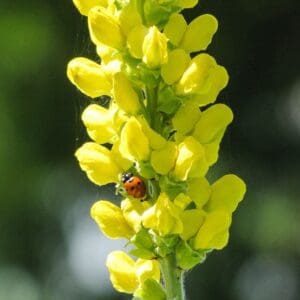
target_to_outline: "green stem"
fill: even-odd
[[[150,126],[155,130],[157,130],[157,119],[158,121],[157,103],[158,99],[157,98],[157,87],[153,87],[153,88],[146,87],[146,91],[147,107],[148,110],[150,115]]]
[[[171,254],[159,260],[162,274],[165,288],[167,296],[167,300],[183,300],[185,299],[185,295],[183,277],[183,271],[177,268],[175,254]]]

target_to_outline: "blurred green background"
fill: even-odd
[[[89,40],[85,18],[78,13],[70,0],[1,0],[0,7],[0,300],[65,300],[129,299],[126,295],[113,292],[104,263],[109,251],[124,247],[124,241],[112,241],[103,237],[89,217],[89,209],[92,203],[101,198],[108,198],[113,188],[101,189],[89,183],[73,156],[74,150],[87,139],[80,117],[81,112],[88,102],[66,79],[65,71],[67,62],[73,57],[83,55],[96,58],[94,47]],[[234,216],[229,246],[225,250],[211,253],[204,264],[187,273],[187,299],[214,300],[300,300],[300,183],[300,77],[299,0],[261,0],[257,1],[237,0],[218,1],[202,0],[197,8],[184,12],[189,20],[201,13],[210,12],[219,19],[220,28],[208,50],[229,71],[231,78],[229,86],[220,96],[218,101],[230,105],[235,113],[234,123],[230,126],[223,142],[219,163],[212,169],[210,179],[233,171],[244,178],[248,186],[247,196]]]

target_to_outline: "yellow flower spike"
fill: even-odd
[[[116,140],[118,141],[114,141],[114,143],[111,149],[111,153],[113,157],[115,162],[125,171],[129,169],[133,164],[134,163],[121,155],[119,148],[120,144],[120,140]]]
[[[133,228],[135,232],[138,232],[141,228],[142,220],[142,216],[143,214],[150,206],[149,202],[145,201],[140,201],[140,199],[133,199],[125,198],[121,203],[121,207],[124,217],[129,225]]]
[[[202,93],[206,92],[210,86],[210,82],[208,81],[211,71],[216,67],[216,63],[215,59],[211,56],[205,53],[201,53],[195,57],[191,60],[190,64],[184,73],[178,84],[176,86],[176,93],[180,95]]]
[[[188,181],[187,194],[192,200],[196,205],[197,208],[202,208],[206,203],[209,199],[211,192],[211,188],[209,183],[206,178],[202,177],[204,178],[198,178],[192,179]]]
[[[143,132],[145,133],[149,141],[149,142],[151,149],[156,150],[161,149],[166,145],[167,141],[159,134],[151,128],[145,119],[142,115],[141,115],[137,117],[137,119],[142,127]]]
[[[217,65],[210,73],[208,78],[207,81],[207,86],[200,91],[196,94],[194,95],[193,100],[196,103],[200,106],[204,106],[210,103],[213,103],[216,99],[221,90],[225,88],[227,86],[229,79],[228,73],[224,67]]]
[[[122,8],[119,14],[118,19],[123,32],[124,32],[126,36],[127,36],[132,29],[136,26],[143,23],[141,17],[136,8],[132,3],[129,3],[129,4]]]
[[[177,155],[177,148],[175,143],[170,141],[166,142],[166,143],[162,149],[160,149],[152,151],[150,161],[153,168],[158,174],[165,175],[174,167]]]
[[[246,186],[243,180],[237,176],[233,174],[229,174],[222,177],[215,182],[211,187],[212,190],[210,199],[205,207],[209,211],[223,210],[229,212],[227,213],[232,213],[237,207],[239,203],[243,198],[246,191]]]
[[[119,181],[119,174],[123,172],[123,171],[116,163],[110,151],[105,147],[92,142],[89,142],[84,144],[74,153],[79,162],[81,169],[86,172],[89,179],[96,184],[100,185],[104,185],[110,183],[115,183]]]
[[[117,291],[131,294],[135,292],[139,285],[138,277],[136,273],[136,268],[135,263],[125,252],[121,251],[114,251],[109,254],[107,258],[106,265],[109,271],[112,284]]]
[[[129,114],[135,115],[139,112],[141,108],[139,100],[139,97],[131,85],[130,81],[129,81],[124,73],[121,72],[117,73],[113,76],[113,92],[114,100],[119,107],[124,111]]]
[[[182,212],[181,219],[184,226],[183,227],[183,231],[180,235],[180,236],[183,240],[187,240],[196,235],[201,225],[204,223],[206,214],[205,213],[205,212],[199,209],[189,209],[191,210],[186,210]]]
[[[92,42],[97,45],[100,44],[104,44],[110,47],[120,50],[125,46],[125,38],[123,33],[115,17],[107,10],[102,7],[98,6],[91,9],[88,14],[88,22],[89,30]]]
[[[134,231],[129,226],[126,221],[120,208],[109,201],[101,200],[94,204],[91,208],[91,216],[95,221],[103,233],[108,237],[113,239],[120,238],[125,238],[130,239],[134,235]]]
[[[108,3],[107,0],[73,0],[73,2],[74,4],[81,14],[87,16],[91,8],[95,7],[96,6],[101,6],[106,7]]]
[[[131,55],[135,58],[140,59],[143,57],[143,45],[144,39],[148,32],[148,28],[141,24],[136,26],[129,32],[127,39],[127,46]]]
[[[182,40],[179,46],[188,52],[197,52],[206,49],[211,42],[213,36],[217,30],[218,26],[218,22],[216,18],[209,14],[205,14],[198,17],[191,22],[187,27]]]
[[[150,68],[157,68],[164,64],[166,64],[168,60],[167,42],[167,38],[164,34],[160,32],[156,26],[151,26],[153,27],[150,27],[146,36],[145,36],[142,48],[143,52],[143,57],[142,59],[145,64]]]
[[[68,63],[67,70],[67,75],[70,81],[83,93],[88,96],[93,98],[98,97],[102,95],[111,95],[112,84],[110,79],[105,73],[100,65],[95,62],[83,57],[78,57],[73,59]]]
[[[91,104],[83,111],[82,116],[82,120],[87,129],[88,134],[96,143],[102,144],[112,142],[117,135],[117,130],[114,126],[112,117],[113,117],[111,110],[105,108],[99,105],[95,104]]]
[[[184,135],[191,131],[194,127],[196,123],[200,118],[201,116],[201,112],[198,106],[194,103],[190,101],[186,101],[188,102],[183,103],[177,111],[175,115],[172,119],[172,123],[174,128],[175,129],[180,133]]]
[[[184,34],[187,27],[187,24],[182,14],[176,13],[170,16],[169,20],[164,29],[164,34],[166,35],[170,42],[176,46],[178,46],[183,37]]]
[[[203,146],[194,139],[194,138],[190,136],[186,138],[185,137],[184,141],[179,144],[178,149],[178,155],[175,166],[174,171],[172,171],[172,176],[179,180],[183,181],[187,179],[191,175],[190,172],[193,171],[193,176],[204,176],[207,171],[208,167],[205,158],[205,154]]]
[[[142,126],[135,117],[131,117],[122,129],[119,149],[123,156],[132,161],[139,161],[148,160],[150,153],[150,148],[148,138],[142,130]]]
[[[216,211],[207,215],[204,222],[200,228],[196,236],[192,242],[193,248],[197,250],[200,249],[220,249],[224,248],[227,244],[229,236],[228,232],[231,222],[231,214],[223,211]]]
[[[168,62],[164,65],[162,65],[161,70],[161,75],[165,82],[170,85],[174,83],[179,80],[189,64],[191,59],[189,55],[182,49],[176,49],[172,51],[171,51],[168,56]]]
[[[223,104],[216,104],[211,106],[203,112],[200,119],[195,126],[193,133],[193,135],[200,143],[205,144],[212,142],[218,137],[219,137],[220,133],[223,133],[226,127],[232,122],[233,118],[233,114],[230,108]]]
[[[136,269],[136,273],[138,277],[140,284],[141,284],[146,280],[150,278],[156,280],[158,283],[160,279],[160,269],[159,264],[157,260],[152,260],[138,259],[135,264]]]
[[[183,226],[182,222],[180,218],[181,209],[175,206],[165,193],[161,193],[156,202],[152,207],[145,211],[142,218],[144,227],[153,229],[157,231],[159,235],[164,236],[168,234],[179,234],[183,231]]]
[[[180,194],[176,196],[176,197],[173,201],[174,205],[175,205],[181,209],[182,210],[183,210],[192,202],[191,198],[187,195],[183,193],[180,193]]]

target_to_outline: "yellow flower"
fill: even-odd
[[[183,181],[190,177],[201,177],[205,175],[208,169],[208,166],[205,158],[205,154],[203,146],[194,139],[194,138],[190,136],[185,138],[183,142],[178,145],[178,156],[175,165],[174,171],[172,171],[172,175],[175,179]]]
[[[212,142],[216,140],[216,138],[220,139],[220,133],[224,132],[226,127],[232,122],[233,118],[233,114],[230,108],[223,104],[216,104],[211,106],[203,112],[199,120],[195,126],[194,130],[192,135],[202,144],[207,144]]]
[[[197,52],[203,50],[205,50],[210,43],[214,34],[217,30],[218,26],[218,23],[215,17],[209,14],[205,14],[198,17],[191,22],[187,27],[184,34],[179,46],[188,52]]]
[[[115,106],[108,109],[96,104],[91,104],[83,111],[82,118],[83,122],[87,129],[88,135],[95,141],[100,144],[108,143],[112,143],[114,141],[118,138],[118,134],[121,124],[126,121],[124,119],[122,123],[116,124],[113,120],[118,117],[118,113]]]
[[[102,67],[98,64],[86,58],[82,57],[78,57],[71,60],[68,65],[67,70],[67,75],[70,81],[82,92],[88,96],[93,98],[98,97],[102,95],[110,95],[111,93],[112,85],[111,81],[104,71]]]
[[[171,15],[164,29],[164,33],[170,41],[174,45],[178,46],[183,37],[184,34],[187,27],[187,24],[183,16],[184,15],[178,14],[180,13],[176,13]]]
[[[143,46],[142,45],[143,53],[143,62],[150,68],[157,68],[164,64],[168,62],[167,40],[165,34],[161,33],[156,26],[151,26],[153,27],[150,27],[148,32],[144,39]]]
[[[192,209],[188,210],[182,211],[181,218],[183,225],[183,231],[180,235],[180,236],[183,240],[187,240],[196,235],[200,227],[204,222],[205,218],[206,215],[204,211],[199,209]]]
[[[182,210],[183,210],[192,202],[191,198],[187,195],[183,193],[180,193],[180,194],[176,196],[176,197],[173,201],[174,205],[175,205],[181,209]]]
[[[134,234],[134,232],[130,226],[129,226],[124,217],[121,209],[117,206],[108,201],[100,200],[93,205],[91,209],[91,216],[95,221],[104,234],[108,237],[113,239],[118,238],[125,238],[130,239]]]
[[[197,250],[200,249],[220,249],[224,248],[227,244],[229,236],[229,232],[228,232],[231,222],[231,214],[223,211],[216,211],[208,214],[207,215],[195,238],[193,239],[192,244],[193,248]]]
[[[87,16],[89,12],[89,10],[95,6],[107,6],[107,0],[73,0],[74,5],[75,5],[81,14]]]
[[[142,220],[142,216],[145,210],[147,210],[150,206],[149,202],[145,201],[140,201],[140,199],[133,199],[125,198],[121,203],[121,207],[124,217],[129,225],[133,228],[135,232],[138,232],[141,228]]]
[[[178,95],[189,95],[193,96],[193,101],[201,106],[214,102],[219,92],[227,85],[228,81],[228,75],[225,69],[217,64],[213,57],[205,53],[201,53],[192,59],[188,67],[185,71],[177,85],[176,84],[175,90]]]
[[[111,149],[111,153],[113,157],[115,162],[125,171],[129,169],[133,164],[133,162],[126,158],[122,155],[119,148],[120,146],[120,139],[119,139],[115,141]]]
[[[150,161],[153,168],[158,174],[165,175],[174,167],[177,155],[177,148],[175,143],[170,141],[167,141],[163,148],[156,150],[152,151]]]
[[[158,282],[160,278],[160,271],[158,262],[154,260],[150,260],[138,259],[135,263],[124,251],[113,251],[108,255],[106,263],[108,269],[110,273],[110,278],[113,285],[115,289],[121,292],[133,294],[147,279],[152,279]]]
[[[168,56],[168,62],[164,65],[162,65],[161,70],[161,75],[165,82],[170,85],[174,83],[179,80],[186,69],[190,61],[191,60],[189,55],[182,49],[176,49],[172,51],[171,51]]]
[[[123,156],[132,161],[140,161],[147,160],[150,154],[150,150],[148,138],[142,130],[142,126],[135,117],[131,117],[125,125],[122,130],[121,135],[120,145],[119,149]]]
[[[122,49],[125,45],[125,38],[123,33],[117,20],[109,11],[104,8],[100,6],[96,6],[91,9],[88,14],[88,22],[89,30],[92,42],[97,45],[100,44],[104,44],[110,47],[117,49]]]
[[[126,35],[128,35],[131,30],[136,26],[142,23],[142,20],[140,15],[137,10],[135,5],[133,3],[129,3],[129,4],[124,7],[123,7],[118,16],[119,23],[122,30],[125,34]]]
[[[180,214],[181,210],[176,206],[172,202],[165,193],[161,193],[156,202],[152,207],[145,211],[142,218],[144,227],[153,229],[157,231],[159,235],[164,236],[168,234],[180,234],[183,229],[183,225],[180,219]]]
[[[226,211],[231,214],[236,209],[238,204],[243,198],[246,191],[246,186],[243,180],[237,176],[233,174],[229,174],[222,177],[215,182],[211,187],[211,195],[209,200],[207,203],[206,208],[208,211],[212,211],[221,210]]]
[[[130,81],[129,81],[124,73],[120,72],[114,75],[113,80],[113,90],[114,100],[119,107],[124,111],[129,114],[130,114],[134,115],[138,113],[141,108],[139,101],[139,97],[131,85]]]
[[[148,32],[148,28],[141,24],[140,24],[136,26],[129,32],[127,39],[127,46],[129,51],[131,55],[135,58],[141,59],[143,56],[143,45],[144,39]]]
[[[116,163],[110,151],[105,147],[92,142],[88,142],[79,148],[75,153],[80,165],[81,169],[86,172],[89,179],[96,184],[100,185],[104,185],[110,183],[115,183],[119,181],[119,174],[123,172],[123,170]]]
[[[209,199],[211,192],[211,188],[209,183],[206,178],[202,177],[204,178],[195,178],[188,181],[187,194],[192,200],[196,205],[197,208],[202,208],[206,203]]]

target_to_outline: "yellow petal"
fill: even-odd
[[[211,191],[211,188],[206,178],[202,177],[203,178],[197,178],[189,180],[188,183],[187,194],[192,200],[196,204],[197,208],[202,208],[209,199]]]
[[[246,186],[243,180],[237,176],[233,174],[229,174],[222,177],[215,182],[211,187],[212,190],[210,199],[207,204],[207,211],[223,210],[229,212],[227,213],[232,213],[237,207],[239,203],[243,198],[246,191]]]
[[[127,39],[127,46],[131,55],[136,58],[141,59],[143,56],[143,49],[142,49],[145,36],[147,35],[148,31],[147,27],[141,24],[140,24],[136,26],[129,32]]]
[[[198,0],[180,0],[177,2],[178,6],[179,6],[183,8],[192,8],[196,6],[198,2]]]
[[[140,108],[139,98],[137,94],[133,88],[130,82],[127,78],[125,74],[121,72],[117,73],[113,76],[113,90],[114,100],[119,107],[124,111],[129,114],[133,115],[137,114],[141,107]]]
[[[125,44],[125,38],[118,23],[116,19],[109,11],[102,7],[96,6],[91,9],[88,14],[88,22],[89,30],[92,42],[97,45],[100,44],[104,44],[108,46],[119,50],[123,48]]]
[[[93,98],[98,97],[102,95],[110,95],[112,86],[111,80],[107,76],[101,66],[95,62],[83,57],[78,57],[73,59],[68,63],[67,70],[67,75],[70,81],[82,92],[88,96]]]
[[[161,72],[162,77],[166,83],[170,85],[174,83],[179,80],[187,67],[190,61],[191,60],[189,55],[182,49],[176,49],[172,51],[171,51],[168,56],[168,62],[164,65],[162,65]]]
[[[155,280],[159,282],[160,278],[160,269],[159,264],[157,260],[152,260],[138,259],[136,262],[135,267],[136,265],[136,273],[139,279],[140,284],[144,282],[146,280],[150,278]]]
[[[136,272],[135,263],[127,254],[121,251],[114,251],[109,254],[107,258],[106,265],[110,273],[110,279],[114,287],[117,291],[131,294],[137,289],[139,284],[138,279]]]
[[[216,211],[207,215],[205,220],[198,232],[193,242],[193,246],[195,250],[202,249],[221,249],[225,247],[228,241],[229,233],[228,235],[228,230],[230,226],[231,222],[231,215],[226,212],[222,211]]]
[[[158,174],[165,175],[174,167],[177,155],[177,148],[175,143],[168,141],[162,149],[160,149],[152,151],[150,160],[153,168]]]
[[[183,37],[185,31],[187,27],[187,24],[182,14],[176,13],[170,16],[169,20],[164,29],[164,32],[167,37],[170,41],[171,43],[177,46],[179,44]]]
[[[210,143],[214,141],[216,137],[219,137],[219,134],[224,131],[227,126],[232,122],[233,118],[233,114],[230,108],[223,104],[217,104],[212,106],[211,106],[202,113],[201,117],[195,126],[193,133],[193,135],[200,143],[205,144]]]
[[[73,2],[74,4],[81,14],[87,16],[89,12],[89,10],[95,6],[107,6],[107,0],[73,0]]]
[[[150,150],[148,138],[142,130],[141,124],[139,123],[135,117],[131,117],[125,125],[122,130],[121,135],[120,147],[119,148],[122,155],[126,158],[133,161],[140,161],[147,160],[150,154]]]
[[[142,23],[142,21],[141,17],[136,8],[136,6],[131,3],[129,3],[129,4],[122,8],[118,17],[120,25],[120,26],[125,34],[126,35],[128,35],[131,30],[136,26]]]
[[[125,238],[130,239],[134,233],[127,223],[120,208],[109,201],[102,200],[97,202],[92,206],[91,211],[91,216],[95,221],[104,234],[108,237],[113,239],[118,238]]]
[[[120,148],[119,150],[120,144],[120,140],[115,140],[111,149],[111,153],[113,157],[115,162],[125,171],[127,171],[133,164],[133,162],[124,157],[120,152]]]
[[[203,223],[205,219],[205,212],[199,209],[189,209],[191,210],[186,210],[182,212],[181,218],[183,225],[183,231],[180,235],[180,236],[183,240],[187,240],[194,236],[198,231],[200,227]]]
[[[175,205],[181,209],[182,210],[183,210],[192,202],[191,198],[187,195],[183,193],[180,193],[180,194],[176,196],[176,197],[173,201],[174,205]]]
[[[142,59],[145,64],[150,68],[157,68],[166,63],[167,63],[168,59],[167,42],[167,38],[164,34],[160,32],[156,26],[151,26],[153,27],[150,27],[146,36],[145,36],[142,48],[143,52],[143,57]]]
[[[110,183],[115,183],[119,181],[119,176],[123,171],[115,162],[111,153],[108,149],[103,146],[97,144],[92,142],[87,142],[74,153],[79,162],[81,169],[86,172],[89,179],[96,184],[100,185],[104,185]]]
[[[182,40],[179,46],[188,52],[197,52],[203,50],[205,50],[210,43],[215,32],[217,31],[218,25],[217,19],[213,16],[209,14],[205,14],[198,17],[191,22],[188,26],[185,32]]]

